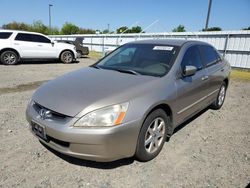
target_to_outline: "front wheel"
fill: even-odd
[[[149,161],[156,157],[160,152],[166,140],[167,132],[166,128],[167,129],[170,119],[162,109],[159,109],[154,111],[150,114],[148,116],[143,124],[141,131],[140,130],[135,156],[139,161],[143,161],[144,162]]]
[[[18,63],[18,56],[16,52],[12,51],[4,51],[1,55],[1,62],[5,65],[14,65]]]
[[[211,104],[210,108],[216,110],[220,109],[222,106],[224,102],[226,94],[226,87],[227,89],[226,84],[227,83],[223,82],[220,88],[219,92],[215,101]]]
[[[73,62],[74,58],[73,53],[69,51],[66,51],[62,52],[62,53],[60,57],[60,59],[63,63],[68,64]]]

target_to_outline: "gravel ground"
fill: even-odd
[[[80,160],[65,156],[49,150],[39,143],[37,139],[32,136],[28,129],[27,123],[25,119],[25,109],[30,97],[36,88],[42,83],[70,71],[75,70],[93,63],[95,61],[85,58],[78,63],[66,65],[58,63],[33,63],[23,64],[16,66],[6,66],[0,65],[0,175],[0,187],[73,187],[100,187],[104,188],[113,187],[225,187],[246,187],[250,181],[250,117],[249,113],[250,99],[250,82],[237,81],[232,80],[230,84],[227,97],[224,105],[221,110],[217,111],[207,110],[179,129],[164,146],[162,151],[156,159],[146,163],[142,163],[132,159],[125,159],[109,163],[99,163]]]

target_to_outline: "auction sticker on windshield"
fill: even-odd
[[[168,46],[154,46],[153,50],[160,50],[171,51],[173,48],[174,47]]]

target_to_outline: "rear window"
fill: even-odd
[[[12,34],[12,32],[0,32],[0,39],[8,39]]]
[[[16,40],[21,41],[25,41],[32,42],[33,40],[32,39],[32,35],[31,34],[19,33],[18,33],[15,39]]]
[[[218,62],[218,61],[220,58],[219,54],[217,53],[215,49],[211,46],[202,45],[201,47],[200,45],[203,56],[203,60],[206,66],[212,65],[213,64],[217,62]]]

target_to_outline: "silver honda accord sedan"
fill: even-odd
[[[35,92],[27,107],[26,116],[29,123],[31,132],[45,145],[61,153],[71,156],[88,160],[105,162],[134,156],[140,161],[148,161],[156,157],[162,149],[167,137],[171,136],[175,128],[205,108],[220,109],[224,102],[229,81],[230,67],[229,63],[220,55],[216,49],[209,44],[200,41],[178,40],[146,40],[128,43],[118,48],[91,66],[66,74],[44,84]]]

